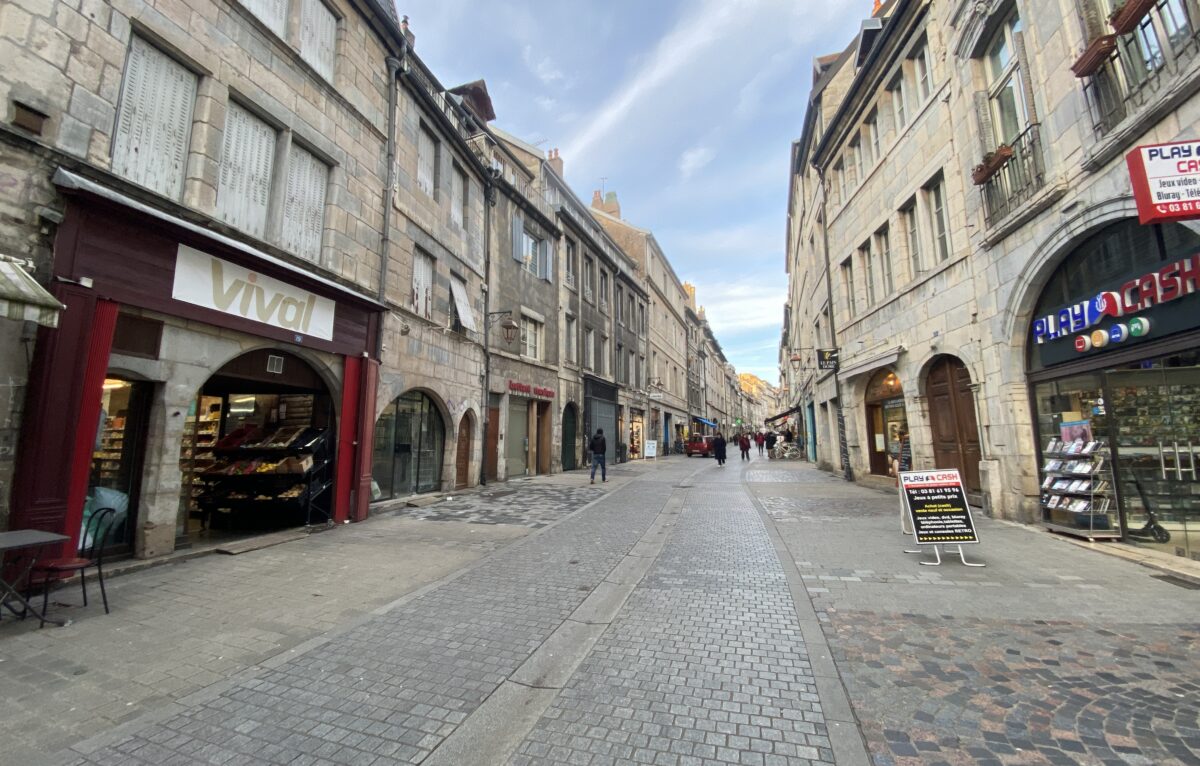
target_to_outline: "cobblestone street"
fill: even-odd
[[[899,533],[896,495],[847,484],[799,462],[728,463],[674,457],[613,467],[607,484],[590,485],[582,472],[488,486],[421,507],[395,507],[368,522],[235,556],[208,556],[111,578],[112,615],[99,608],[55,607],[76,621],[66,628],[39,629],[10,619],[0,622],[4,763],[39,764],[502,764],[840,766],[1127,764],[1150,766],[1200,763],[1200,592],[1155,570],[1017,525],[977,519],[982,544],[967,551],[987,568],[921,567]]]

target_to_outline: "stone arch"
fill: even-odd
[[[462,489],[472,486],[475,473],[473,456],[475,451],[474,447],[477,418],[474,409],[468,408],[463,414],[459,421],[454,440],[455,460],[455,468],[454,489]]]

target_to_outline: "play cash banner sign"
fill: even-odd
[[[174,299],[304,335],[332,341],[336,305],[334,301],[321,297],[302,289],[207,254],[185,245],[180,245],[177,254],[172,295]]]
[[[959,472],[955,470],[901,472],[899,476],[905,504],[912,521],[916,544],[966,544],[979,542],[973,523]]]

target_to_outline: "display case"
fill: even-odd
[[[1112,472],[1112,457],[1106,443],[1102,440],[1080,438],[1069,441],[1053,437],[1043,450],[1041,500],[1043,521],[1049,529],[1092,539],[1109,539],[1121,537],[1116,488]]]
[[[217,529],[245,530],[331,523],[332,465],[326,430],[314,427],[290,426],[266,432],[252,426],[242,426],[220,439],[213,448],[214,462],[196,477],[196,501],[205,524]]]

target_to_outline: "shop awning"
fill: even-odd
[[[699,417],[700,416],[693,416],[693,420],[713,428],[717,428],[717,423],[714,421]]]
[[[476,327],[473,316],[473,312],[463,283],[457,279],[451,278],[450,283],[451,291],[460,321],[465,329],[469,331],[476,331]]]
[[[765,422],[769,423],[776,420],[786,417],[801,410],[804,405],[797,405],[776,415],[766,418]]]
[[[23,266],[24,262],[0,254],[0,316],[17,321],[32,321],[48,327],[57,327],[59,312],[66,307],[58,301],[29,274]]]
[[[900,354],[906,350],[903,346],[896,346],[881,353],[860,361],[851,360],[849,364],[845,364],[847,360],[842,359],[844,366],[838,374],[840,380],[847,381],[854,377],[877,370],[883,367],[894,364],[898,359]]]

